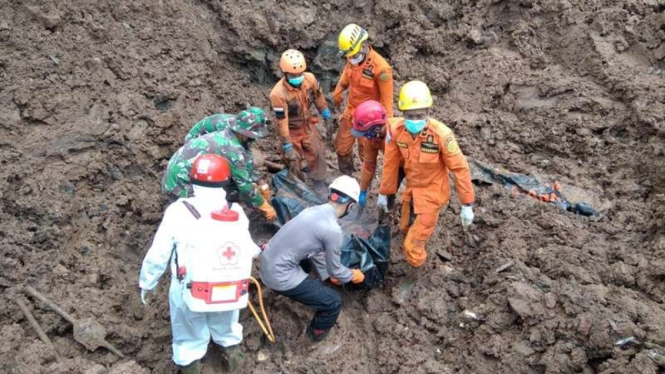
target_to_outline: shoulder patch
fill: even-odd
[[[382,72],[381,72],[378,78],[379,78],[380,81],[384,82],[388,80],[389,80],[390,76],[386,71]]]
[[[396,142],[397,146],[403,148],[408,148],[408,144],[404,142]]]
[[[445,144],[446,150],[450,153],[455,153],[459,151],[459,147],[454,137],[452,136],[451,136],[446,139]]]

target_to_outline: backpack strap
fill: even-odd
[[[178,254],[176,249],[177,247],[178,246],[174,245],[172,251],[172,256],[174,260],[176,267],[176,272],[177,272],[176,276],[178,280],[182,281],[185,275],[180,273],[180,267],[178,261]],[[191,204],[185,201],[182,201],[185,206],[190,212],[194,217],[197,220],[201,218],[201,216],[197,209]]]
[[[197,220],[201,218],[201,215],[193,205],[185,201],[182,201],[183,203],[190,212]]]

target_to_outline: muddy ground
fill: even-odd
[[[272,373],[663,373],[649,356],[651,348],[665,345],[665,5],[662,0],[534,0],[436,1],[432,0],[280,1],[75,0],[70,2],[1,0],[0,5],[0,266],[0,373],[172,373],[165,275],[151,307],[141,307],[136,287],[140,264],[168,201],[158,188],[167,160],[193,123],[220,108],[235,112],[248,103],[267,107],[266,95],[277,78],[276,62],[280,52],[292,46],[303,50],[328,93],[342,66],[335,56],[336,35],[346,23],[354,21],[369,28],[373,44],[395,68],[396,92],[407,79],[423,79],[435,94],[434,116],[449,123],[466,155],[518,172],[546,174],[595,193],[612,204],[598,220],[581,217],[528,198],[512,197],[501,186],[479,186],[474,234],[479,242],[475,248],[466,244],[457,217],[459,207],[456,198],[441,216],[426,265],[413,274],[405,267],[400,250],[401,235],[395,235],[390,273],[384,288],[358,293],[345,293],[345,306],[334,334],[324,346],[310,350],[302,346],[302,334],[310,313],[296,304],[268,292],[267,301],[278,344],[267,345],[255,323],[244,313],[246,364],[243,372]],[[10,299],[10,285],[32,284],[77,317],[95,316],[108,330],[108,339],[128,356],[122,361],[103,348],[90,353],[73,340],[71,325],[29,298],[30,307],[66,360],[58,364]],[[219,350],[210,346],[203,373],[224,372]],[[619,348],[614,345],[618,339],[633,336],[641,343]],[[252,227],[258,240],[270,230],[260,220]],[[453,253],[452,261],[444,262],[432,252],[441,248]],[[459,316],[468,309],[483,319],[470,322]],[[516,264],[500,274],[494,269],[511,260]],[[265,150],[274,150],[273,138],[258,143]]]

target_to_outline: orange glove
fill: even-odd
[[[335,278],[331,277],[329,278],[332,283],[338,286],[342,285],[341,284],[341,282]]]
[[[365,277],[365,275],[358,269],[351,269],[352,273],[352,277],[351,282],[355,284],[361,283],[364,281]]]
[[[267,183],[263,183],[260,185],[255,185],[259,193],[266,201],[270,201],[272,197],[272,192],[268,184]]]
[[[266,201],[264,201],[264,203],[259,207],[257,208],[260,210],[264,213],[265,217],[269,222],[273,222],[276,218],[276,212],[272,206]]]

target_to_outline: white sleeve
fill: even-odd
[[[155,288],[160,278],[168,265],[175,243],[175,230],[178,226],[176,212],[172,209],[173,203],[167,209],[156,233],[152,244],[145,257],[140,271],[139,286],[142,289],[151,290]]]

